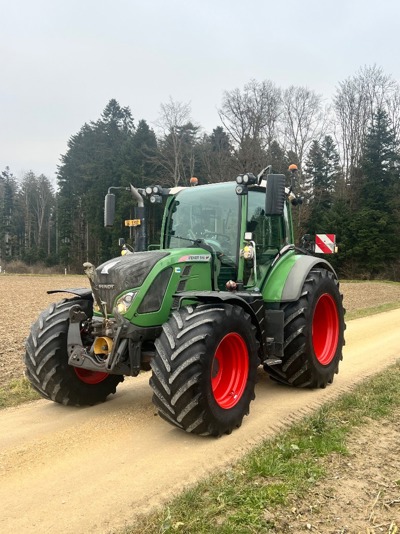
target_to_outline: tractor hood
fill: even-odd
[[[115,299],[120,293],[128,289],[140,287],[155,264],[163,258],[169,255],[169,252],[162,251],[151,251],[149,252],[136,252],[132,254],[127,254],[107,261],[96,268],[93,281],[97,289],[102,301],[106,302],[108,313],[111,313]]]

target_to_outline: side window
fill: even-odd
[[[268,257],[276,254],[281,247],[285,244],[286,230],[284,223],[283,218],[279,216],[265,216],[265,191],[249,191],[248,200],[247,231],[252,232],[256,247],[257,257],[259,262],[264,263],[268,261]]]

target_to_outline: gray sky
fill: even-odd
[[[122,107],[129,106],[136,123],[143,118],[152,126],[158,115],[160,104],[170,99],[191,103],[193,120],[209,132],[220,123],[217,111],[224,91],[242,87],[252,78],[259,80],[270,79],[283,88],[292,85],[305,85],[330,99],[339,82],[356,73],[362,66],[376,64],[400,83],[400,2],[396,0],[338,0],[334,1],[314,0],[164,0],[0,0],[0,172],[7,166],[20,179],[28,170],[54,178],[61,153],[66,154],[68,139],[88,121],[97,120],[110,98],[116,98]]]

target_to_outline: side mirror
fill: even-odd
[[[113,226],[115,215],[115,195],[111,193],[107,193],[105,197],[104,214],[104,225],[105,227],[109,227]]]
[[[278,215],[283,215],[284,211],[285,197],[285,175],[281,174],[269,174],[267,177],[266,195],[265,210],[265,216]]]

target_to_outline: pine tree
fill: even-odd
[[[285,151],[275,139],[270,145],[266,152],[266,161],[267,165],[271,165],[272,169],[272,173],[277,174],[286,174],[288,169],[289,163],[288,157]]]
[[[234,179],[235,173],[232,165],[233,161],[232,155],[233,149],[228,134],[221,126],[215,127],[210,135],[204,134],[202,138],[196,143],[195,149],[198,163],[196,173],[201,182],[207,183],[228,181]]]
[[[18,250],[17,229],[17,222],[20,218],[16,208],[17,194],[17,183],[8,166],[0,174],[0,265],[16,256]]]
[[[103,199],[109,187],[129,184],[133,176],[141,173],[136,167],[137,149],[134,142],[135,132],[132,115],[128,107],[122,108],[114,98],[107,105],[98,121],[85,124],[78,133],[71,137],[68,143],[68,151],[62,158],[58,173],[59,190],[58,203],[58,222],[61,258],[65,265],[72,265],[76,269],[80,269],[83,262],[89,259],[97,264],[108,258],[113,247],[113,234],[103,228]]]
[[[398,179],[399,173],[398,169],[400,161],[398,149],[396,145],[395,135],[389,121],[387,113],[380,108],[374,116],[372,123],[366,137],[361,165],[362,173],[362,181],[361,196],[364,205],[373,208],[379,208],[390,199],[393,186]]]
[[[400,259],[399,214],[394,195],[399,186],[399,180],[400,158],[393,131],[385,111],[379,108],[374,117],[366,136],[361,166],[360,208],[353,215],[349,230],[353,237],[350,253],[358,265],[359,270],[372,277],[390,269]]]
[[[308,231],[311,233],[335,233],[335,228],[333,228],[330,222],[330,213],[334,200],[334,196],[336,185],[341,176],[339,162],[339,157],[334,142],[330,136],[325,136],[322,142],[314,141],[313,142],[307,157],[305,168],[305,192],[310,208],[308,223]]]

